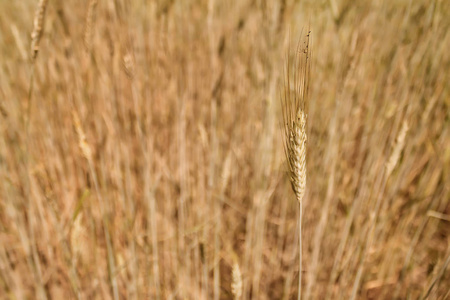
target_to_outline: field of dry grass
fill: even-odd
[[[33,21],[39,0],[0,1],[0,8],[0,299],[269,299],[295,299],[298,292],[298,204],[291,189],[284,153],[280,102],[287,53],[295,53],[295,45],[311,28],[311,65],[308,122],[307,186],[303,204],[302,299],[450,299],[450,1],[247,0],[243,1],[194,0],[119,0],[47,1],[41,39],[32,44]]]

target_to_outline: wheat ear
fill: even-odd
[[[31,55],[33,60],[35,60],[37,56],[39,49],[39,44],[42,34],[44,21],[45,19],[45,14],[48,1],[49,0],[40,0],[38,4],[38,6],[35,13],[33,29],[31,36]]]
[[[87,51],[90,51],[92,44],[93,29],[95,16],[95,12],[97,5],[98,1],[96,0],[90,0],[89,3],[87,11],[85,24],[84,37],[84,41],[85,47]]]
[[[295,68],[291,74],[288,60],[285,74],[284,93],[281,98],[282,106],[284,147],[288,168],[291,185],[299,205],[299,284],[298,299],[301,298],[302,268],[302,204],[306,188],[306,163],[307,147],[307,113],[306,111],[307,107],[309,80],[310,69],[309,66],[309,39],[310,33],[308,33],[306,40],[303,45],[298,45],[295,60]],[[292,80],[293,86],[290,85]]]
[[[389,177],[394,169],[396,167],[405,144],[405,140],[407,133],[409,129],[409,126],[406,120],[402,122],[402,126],[396,140],[396,143],[394,147],[390,157],[386,165],[386,176]]]
[[[240,300],[242,296],[242,286],[243,288],[242,276],[239,265],[236,258],[236,261],[233,266],[232,271],[232,277],[231,290],[233,295],[233,299],[236,300]]]

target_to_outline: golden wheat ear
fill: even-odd
[[[282,129],[283,131],[283,141],[290,181],[298,202],[302,202],[306,188],[306,160],[307,150],[306,146],[307,140],[307,108],[310,66],[309,49],[309,32],[304,43],[298,45],[294,60],[294,70],[290,69],[290,59],[287,60],[284,77],[284,92],[281,96],[281,100],[283,123]]]

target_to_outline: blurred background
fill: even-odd
[[[449,299],[450,274],[450,74],[450,1],[249,0],[239,1],[199,0],[160,0],[0,1],[0,299],[296,299],[298,290],[298,206],[287,175],[282,141],[280,100],[287,57],[295,55],[296,45],[310,31],[311,67],[308,123],[307,190],[303,208],[303,299]],[[39,6],[46,6],[40,41],[36,38],[31,52],[35,13]]]

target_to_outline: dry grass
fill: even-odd
[[[278,98],[283,85],[284,54],[289,51],[289,29],[293,41],[302,36],[301,29],[310,26],[313,39],[308,115],[307,173],[308,183],[303,202],[303,296],[309,299],[444,299],[449,297],[450,215],[450,51],[450,5],[448,1],[300,1],[133,1],[48,1],[37,58],[33,60],[31,33],[38,1],[20,1],[0,1],[0,180],[0,299],[231,299],[240,287],[242,299],[296,299],[298,288],[297,208],[286,169],[279,124],[282,114]],[[242,288],[237,283],[237,274],[235,265],[239,266]]]

